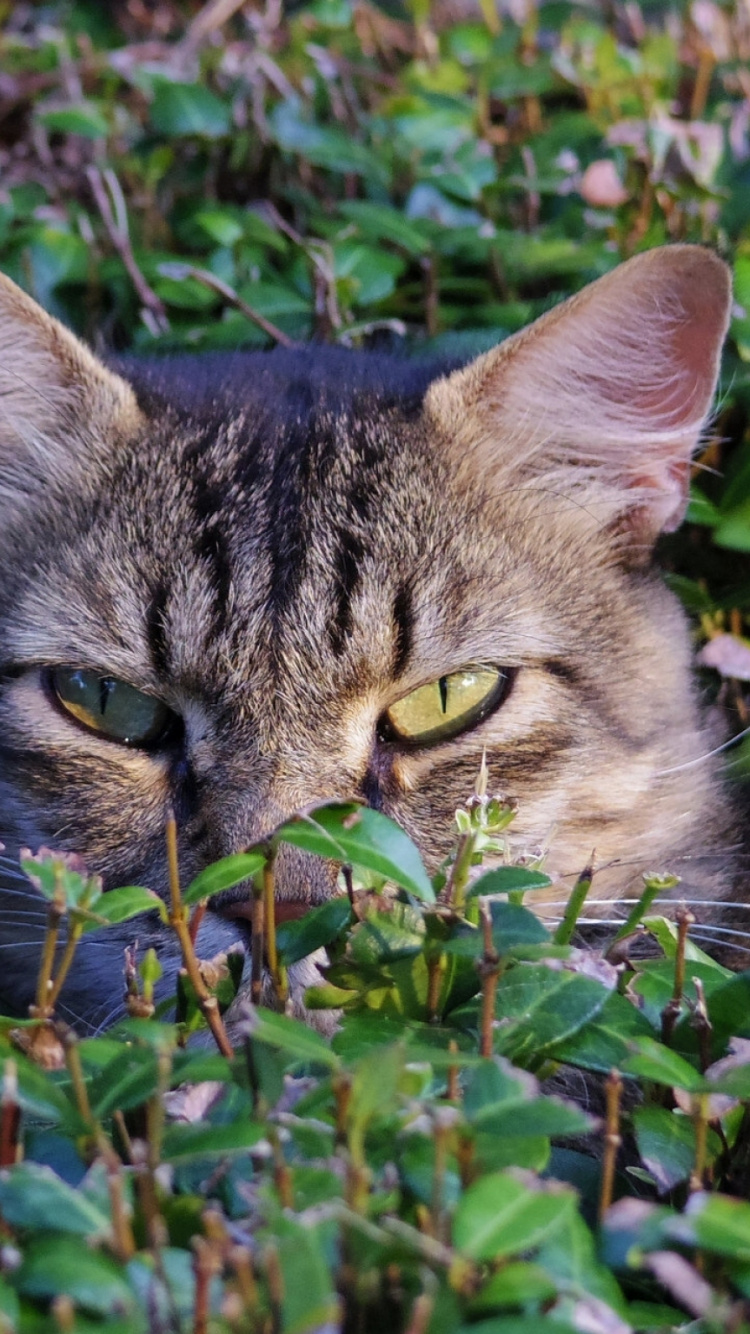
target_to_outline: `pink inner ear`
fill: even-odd
[[[517,440],[518,451],[541,467],[581,466],[622,497],[623,508],[638,512],[637,526],[644,537],[677,527],[685,513],[691,460],[710,412],[731,297],[727,268],[710,252],[694,246],[676,246],[648,252],[624,264],[551,313],[506,346],[487,359],[483,408],[499,418],[504,439]]]

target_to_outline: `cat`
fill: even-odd
[[[635,256],[464,368],[326,347],[104,363],[5,277],[0,283],[0,831],[6,849],[0,886],[0,1007],[23,1015],[32,999],[46,912],[16,863],[20,848],[49,845],[77,852],[108,886],[145,883],[166,897],[165,811],[176,810],[183,881],[220,856],[245,848],[302,805],[328,798],[358,798],[399,820],[434,869],[451,845],[453,810],[470,796],[484,751],[492,790],[518,805],[508,837],[516,854],[547,854],[552,913],[596,849],[598,909],[637,891],[644,869],[678,870],[686,897],[711,902],[736,893],[735,822],[692,680],[689,633],[684,614],[651,565],[655,539],[679,524],[685,512],[690,462],[709,418],[730,304],[729,271],[707,248],[677,244]],[[168,995],[179,963],[173,937],[149,917],[85,937],[59,1013],[84,1031],[98,1031],[122,1012],[124,947],[157,948]],[[285,846],[276,867],[278,901],[291,916],[335,893],[336,868]],[[203,918],[197,952],[206,959],[246,937],[232,891]],[[313,966],[301,964],[293,990],[298,1004]]]

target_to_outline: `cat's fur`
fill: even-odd
[[[433,867],[451,843],[452,811],[469,796],[485,749],[492,790],[518,803],[510,837],[515,851],[547,855],[558,902],[596,848],[598,898],[617,898],[637,888],[644,868],[676,869],[690,898],[713,899],[736,892],[726,846],[734,838],[715,760],[699,761],[716,743],[702,721],[691,678],[689,637],[682,611],[649,565],[654,539],[683,517],[690,461],[710,411],[730,297],[727,269],[709,250],[678,245],[634,258],[477,362],[445,377],[438,367],[330,348],[153,361],[109,370],[5,278],[0,284],[0,827],[8,856],[0,890],[0,1005],[21,1013],[31,1000],[45,913],[32,888],[10,869],[20,847],[47,844],[74,850],[111,885],[143,882],[165,895],[165,809],[172,802],[178,816],[182,878],[257,839],[299,806],[330,797],[359,797],[401,821]],[[94,669],[160,697],[184,720],[184,742],[150,754],[85,732],[55,708],[40,685],[39,667],[52,664]],[[426,682],[476,662],[515,669],[507,701],[479,726],[443,746],[408,750],[378,739],[378,719],[393,702]],[[177,963],[175,944],[154,921],[140,921],[85,938],[62,1012],[84,1026],[98,1027],[120,1010],[124,945],[157,946],[170,988]],[[279,897],[317,903],[332,893],[336,869],[284,848],[277,875]],[[209,911],[198,940],[204,958],[232,942],[243,927]]]

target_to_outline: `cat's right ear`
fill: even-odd
[[[132,388],[122,379],[108,370],[76,337],[5,276],[0,274],[0,494],[32,494],[46,484],[63,483],[85,467],[95,466],[96,459],[138,428],[141,416]]]
[[[459,470],[480,476],[501,490],[527,485],[574,494],[578,506],[611,532],[626,559],[645,560],[659,532],[673,530],[683,519],[687,505],[691,461],[709,420],[732,299],[729,270],[712,251],[693,245],[673,245],[645,252],[614,269],[466,368],[432,384],[425,401],[426,410],[452,448]]]

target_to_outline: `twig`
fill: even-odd
[[[484,938],[484,954],[478,966],[482,983],[482,996],[480,1038],[480,1053],[482,1057],[491,1057],[493,1050],[493,1038],[492,1027],[494,1016],[495,997],[499,973],[499,957],[492,938],[492,920],[487,898],[481,898],[479,906]]]
[[[186,910],[181,897],[177,851],[177,834],[174,814],[169,811],[166,824],[167,855],[170,891],[170,909],[169,920],[179,939],[184,966],[194,990],[198,1004],[222,1054],[230,1060],[234,1055],[234,1050],[230,1042],[220,1014],[216,997],[210,994],[203,979],[190,934]]]
[[[708,1093],[701,1093],[694,1096],[693,1100],[693,1119],[695,1131],[695,1157],[693,1169],[689,1180],[688,1189],[691,1194],[704,1189],[707,1155],[707,1145],[708,1125],[710,1106]]]
[[[275,991],[279,1002],[283,1005],[287,998],[286,973],[279,967],[276,942],[275,901],[275,880],[274,851],[271,847],[263,868],[263,885],[266,955]]]
[[[209,271],[186,264],[169,262],[162,265],[160,271],[165,275],[173,278],[178,281],[190,278],[212,290],[237,309],[249,320],[254,323],[269,337],[280,346],[291,348],[299,345],[275,325],[250,306],[231,286]]]
[[[251,1000],[254,1005],[259,1005],[261,1001],[263,974],[263,962],[265,927],[265,898],[263,889],[253,888],[253,896],[251,930]]]
[[[189,24],[184,37],[180,45],[185,49],[193,51],[214,31],[224,25],[244,4],[247,0],[207,0]]]
[[[663,1010],[661,1020],[661,1040],[665,1045],[669,1045],[681,1009],[684,989],[685,973],[685,952],[689,927],[695,922],[695,918],[688,908],[682,907],[677,911],[678,937],[675,958],[674,985],[672,997]]]
[[[135,260],[130,240],[126,206],[119,182],[114,172],[109,167],[102,172],[97,167],[88,166],[86,173],[95,201],[111,241],[133,283],[142,306],[142,317],[153,333],[165,333],[170,327],[164,304],[148,283]]]
[[[601,1223],[612,1204],[617,1153],[621,1145],[620,1124],[620,1106],[623,1086],[622,1079],[618,1071],[613,1068],[605,1083],[606,1106],[604,1146],[599,1206],[599,1219]]]
[[[5,1060],[2,1081],[2,1094],[0,1098],[0,1167],[7,1167],[17,1163],[18,1157],[20,1118],[20,1107],[18,1101],[18,1078],[16,1061],[10,1057]]]
[[[708,1013],[702,980],[696,977],[692,979],[697,998],[690,1026],[695,1029],[698,1037],[701,1070],[704,1074],[711,1063],[712,1058],[710,1041],[713,1029]]]

